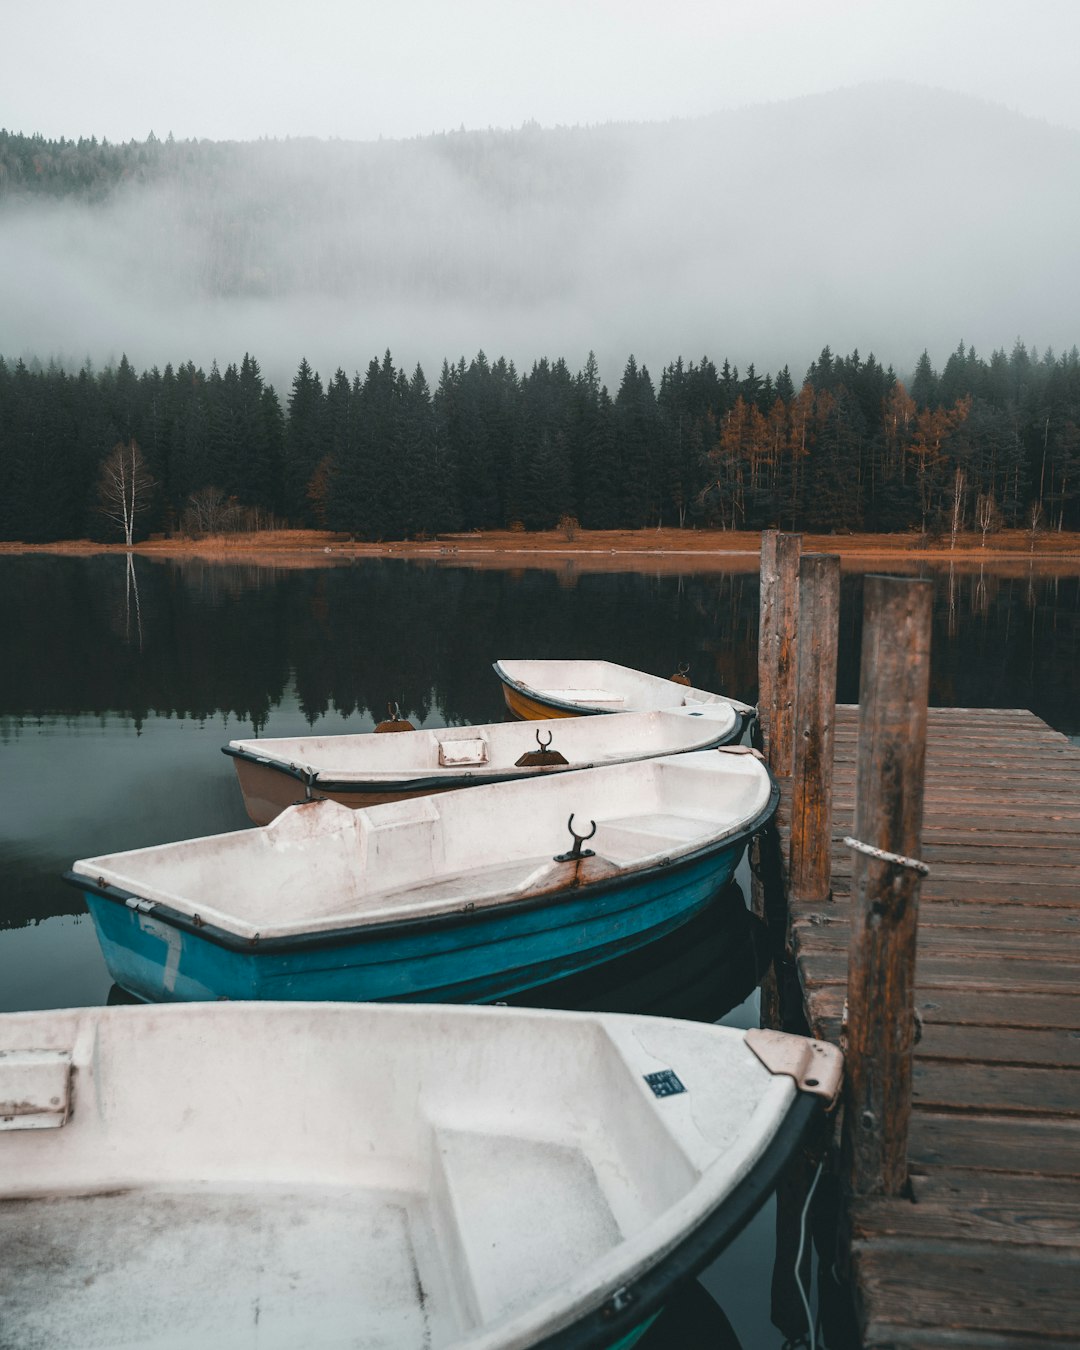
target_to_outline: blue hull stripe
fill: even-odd
[[[231,948],[90,891],[83,890],[112,979],[131,994],[153,1001],[217,999],[479,1001],[501,998],[589,968],[642,947],[692,919],[731,878],[746,844],[745,836],[714,853],[698,857],[687,866],[658,869],[595,893],[587,887],[577,899],[562,892],[552,904],[473,914],[468,925],[418,925],[365,935],[354,930],[339,943],[278,949]]]

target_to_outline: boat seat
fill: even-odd
[[[437,1128],[434,1135],[433,1201],[441,1208],[453,1255],[460,1266],[476,1318],[483,1324],[522,1308],[572,1277],[618,1244],[622,1236],[589,1159],[579,1148],[551,1141],[515,1138],[507,1135]],[[513,1178],[514,1204],[507,1204],[507,1178]]]
[[[382,889],[350,903],[368,920],[385,908],[388,917],[402,918],[425,913],[460,909],[505,897],[510,898],[537,885],[549,871],[554,872],[558,865],[549,857],[535,857],[462,872],[442,875],[391,889]]]
[[[581,688],[553,688],[536,691],[540,698],[551,698],[561,702],[575,702],[617,704],[621,704],[625,702],[624,696],[605,689]]]
[[[597,834],[591,844],[597,851],[619,864],[679,849],[699,838],[703,840],[711,835],[716,823],[706,819],[660,813],[607,820],[598,824]]]

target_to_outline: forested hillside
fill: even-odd
[[[984,360],[962,343],[938,373],[924,352],[909,389],[871,356],[835,356],[826,346],[797,388],[786,366],[775,376],[702,360],[667,364],[657,381],[630,356],[614,396],[600,381],[593,358],[574,374],[563,359],[537,361],[525,375],[504,359],[446,362],[433,389],[421,369],[397,369],[389,352],[351,380],[341,368],[326,382],[303,360],[283,401],[253,358],[206,373],[192,362],[138,373],[127,360],[97,373],[0,361],[0,538],[29,541],[116,536],[115,446],[124,446],[140,480],[135,533],[253,527],[276,521],[341,530],[366,539],[398,538],[465,528],[547,528],[567,517],[588,528],[670,525],[870,531],[1080,527],[1080,352],[1038,354],[1019,343]]]
[[[975,100],[907,85],[877,85],[679,122],[456,132],[401,141],[177,141],[167,134],[121,145],[0,132],[0,483],[0,538],[35,540],[286,522],[384,539],[476,527],[695,525],[865,530],[1080,527],[1080,358],[1071,344],[1080,301],[1075,239],[1080,235],[1080,136]],[[839,333],[848,356],[818,350],[822,336]],[[924,348],[943,354],[965,335],[938,373]],[[1029,350],[1017,332],[1057,346]]]

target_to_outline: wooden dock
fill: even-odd
[[[912,1109],[908,1146],[910,1196],[857,1198],[850,1201],[850,1271],[862,1339],[865,1347],[991,1347],[1080,1346],[1080,750],[1027,711],[929,710],[922,857],[932,871],[920,885],[915,1004],[923,1029],[915,1051]],[[832,899],[791,907],[791,942],[811,1034],[839,1043],[847,977],[852,856],[841,840],[852,833],[858,709],[837,708],[832,796]]]

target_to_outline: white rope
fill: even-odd
[[[916,872],[922,876],[927,876],[930,871],[929,865],[921,861],[881,849],[858,840],[852,837],[845,837],[842,842],[850,848],[881,861],[890,863]]]
[[[812,1314],[808,1295],[804,1290],[801,1278],[801,1266],[807,1230],[807,1218],[811,1202],[823,1169],[824,1157],[818,1165],[803,1208],[800,1223],[800,1237],[794,1272],[796,1285],[805,1310],[809,1339],[809,1350],[815,1350],[816,1342],[815,1320]]]

